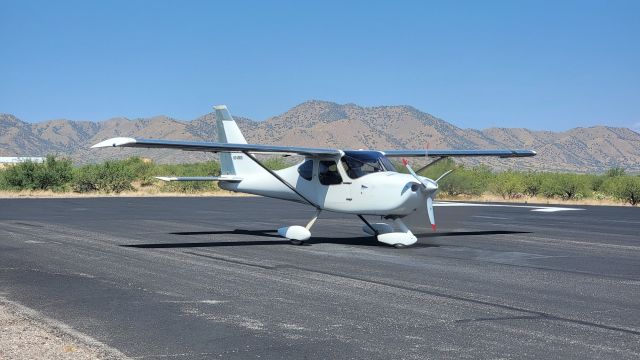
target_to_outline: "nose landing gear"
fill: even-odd
[[[376,236],[378,241],[399,248],[403,248],[411,245],[417,242],[417,239],[400,218],[394,218],[393,220],[400,231],[396,232],[394,230],[389,224],[383,223],[370,223],[360,215],[357,216],[364,222],[363,231],[370,235]]]

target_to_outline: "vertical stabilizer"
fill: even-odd
[[[247,144],[246,140],[225,105],[214,106],[218,135],[218,141],[222,143]],[[265,171],[243,153],[230,153],[220,152],[221,175],[240,175]]]

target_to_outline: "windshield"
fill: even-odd
[[[355,179],[371,173],[387,171],[396,171],[390,161],[379,152],[371,151],[346,151],[341,161],[345,171],[350,178]]]

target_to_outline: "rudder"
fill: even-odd
[[[218,134],[218,141],[221,143],[247,144],[246,140],[230,113],[225,105],[214,106]],[[220,152],[221,175],[239,175],[258,172],[262,170],[258,165],[242,153],[238,153]]]

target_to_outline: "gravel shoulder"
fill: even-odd
[[[38,312],[6,299],[0,296],[0,360],[11,359],[15,360],[28,359],[127,359],[125,355],[116,350],[105,345],[92,338],[80,333],[65,325],[52,319],[44,317]]]

